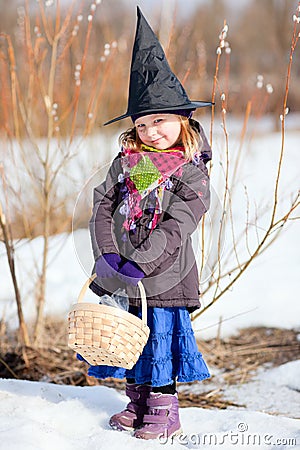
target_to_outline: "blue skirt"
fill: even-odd
[[[87,375],[102,379],[112,377],[121,379],[125,378],[134,378],[137,384],[149,383],[153,386],[163,386],[173,383],[175,379],[179,382],[189,382],[197,380],[202,380],[210,377],[208,369],[202,355],[198,350],[188,311],[185,307],[177,307],[161,308],[156,307],[147,309],[148,325],[150,329],[150,335],[141,355],[137,362],[130,370],[122,368],[103,365],[97,366],[90,366]],[[141,318],[141,311],[139,308],[138,315]]]

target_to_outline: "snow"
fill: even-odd
[[[300,418],[300,380],[299,376],[300,370],[300,360],[283,364],[275,368],[268,368],[267,364],[259,368],[254,376],[247,382],[239,384],[228,384],[225,379],[222,370],[214,368],[211,371],[213,376],[209,383],[209,389],[221,393],[223,398],[239,406],[240,409],[264,412],[270,414],[285,416],[293,418]],[[186,392],[192,391],[196,395],[207,391],[207,386],[202,383],[188,385],[179,385],[179,390]]]
[[[109,416],[125,407],[127,401],[124,394],[105,386],[89,387],[81,387],[54,385],[41,382],[33,382],[17,380],[0,380],[0,450],[53,450],[59,450],[116,449],[131,450],[134,446],[137,450],[152,449],[212,448],[208,443],[213,443],[213,448],[219,449],[243,448],[246,442],[250,442],[249,448],[267,449],[271,447],[289,449],[296,448],[295,442],[300,443],[299,421],[295,419],[269,415],[254,409],[242,410],[210,410],[198,408],[181,408],[180,415],[184,432],[175,439],[167,441],[163,435],[160,440],[150,442],[137,440],[128,432],[118,432],[110,429],[108,422]],[[299,370],[299,362],[293,362],[285,365],[284,371],[287,376],[294,377]],[[276,370],[265,373],[272,385],[272,373],[276,375]],[[290,441],[290,445],[278,445],[276,444]]]
[[[242,402],[247,405],[247,409],[258,410],[272,414],[278,414],[279,411],[281,415],[300,418],[300,360],[284,364],[275,368],[267,370],[260,368],[257,374],[249,383],[236,386],[230,386],[225,390],[226,398],[238,403]]]
[[[103,386],[91,387],[64,386],[18,380],[0,380],[0,450],[53,450],[118,449],[153,449],[212,448],[229,449],[233,448],[290,449],[300,445],[299,421],[300,413],[300,360],[287,363],[277,368],[261,367],[251,381],[238,385],[227,385],[222,376],[222,371],[212,370],[214,375],[209,388],[220,389],[224,397],[241,406],[230,407],[226,410],[210,410],[199,408],[181,408],[181,417],[184,434],[173,441],[147,442],[135,440],[129,433],[119,433],[110,429],[108,425],[108,417],[125,406],[127,400],[124,394]],[[299,266],[298,232],[295,220],[265,253],[259,257],[228,293],[194,322],[194,329],[199,336],[207,338],[216,336],[222,317],[221,337],[235,333],[242,327],[259,326],[299,329],[300,306],[297,294],[300,288],[297,270]],[[46,303],[46,311],[49,315],[66,318],[69,308],[76,301],[79,291],[91,270],[93,261],[88,232],[86,228],[77,230],[72,234],[62,234],[51,238]],[[240,168],[240,180],[237,186],[237,200],[245,201],[242,194],[243,185],[247,184],[250,196],[254,196],[256,203],[264,202],[272,191],[271,180],[275,169],[280,145],[280,136],[277,132],[257,137],[247,144],[246,157]],[[23,240],[16,247],[16,263],[24,304],[25,316],[28,321],[34,318],[33,274],[41,259],[41,237],[30,242]],[[279,207],[283,208],[297,186],[299,130],[293,130],[286,135],[287,156],[284,161],[281,193],[285,194]],[[12,327],[17,327],[16,310],[11,280],[3,246],[0,242],[1,287],[0,296],[0,315]],[[90,198],[95,179],[94,175],[85,182],[78,200],[79,204]],[[200,393],[208,388],[202,382],[183,387]],[[218,140],[215,151],[215,166],[221,160],[222,144]],[[213,186],[218,191],[218,171],[214,172]],[[96,301],[95,296],[88,291],[86,301]],[[234,210],[239,224],[245,219]],[[268,219],[262,218],[262,227]],[[203,298],[204,304],[210,299]]]

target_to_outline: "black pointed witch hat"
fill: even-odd
[[[164,111],[191,110],[207,106],[211,106],[212,102],[195,101],[191,101],[188,97],[181,83],[171,70],[162,47],[153,31],[143,15],[139,7],[137,7],[137,26],[132,56],[128,104],[126,113],[111,120],[105,123],[104,126],[130,116],[160,112]]]

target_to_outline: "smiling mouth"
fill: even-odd
[[[151,141],[153,143],[151,144],[156,144],[158,142],[163,138],[161,137],[160,137],[156,139]]]

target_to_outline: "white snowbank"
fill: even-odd
[[[276,415],[279,414],[300,419],[300,360],[284,364],[278,367],[267,370],[263,367],[259,368],[258,372],[250,382],[243,384],[225,386],[222,382],[222,377],[219,381],[219,386],[223,388],[224,397],[238,404],[245,404],[247,410],[256,410]]]
[[[110,415],[123,408],[127,401],[125,395],[107,387],[82,387],[64,386],[35,382],[1,379],[0,384],[0,450],[85,450],[91,449],[96,450],[113,450],[151,449],[213,448],[219,449],[248,448],[267,449],[271,447],[289,449],[296,448],[295,441],[300,442],[299,421],[290,418],[278,417],[251,410],[210,410],[198,408],[186,408],[180,410],[183,434],[168,443],[163,435],[160,441],[138,441],[127,432],[120,433],[109,428],[108,421]]]

